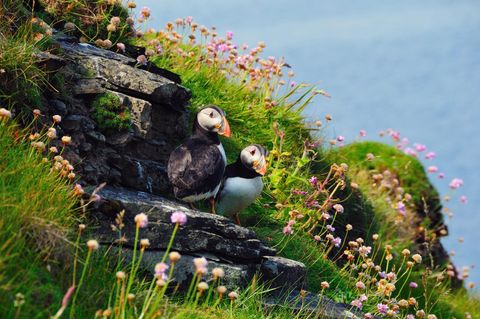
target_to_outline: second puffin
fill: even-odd
[[[236,224],[240,224],[238,213],[254,202],[256,198],[260,195],[263,189],[263,185],[262,176],[266,173],[267,167],[266,159],[267,153],[266,149],[260,145],[256,144],[252,144],[242,150],[236,162],[227,166],[225,172],[222,186],[216,198],[217,208],[220,213],[235,219]]]

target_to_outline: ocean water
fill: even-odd
[[[413,143],[425,144],[429,150],[437,153],[436,159],[424,163],[437,166],[446,175],[443,180],[431,174],[431,180],[443,195],[452,196],[447,206],[455,213],[453,219],[447,220],[450,235],[442,241],[448,250],[455,253],[453,260],[458,267],[475,265],[468,280],[480,285],[480,172],[478,162],[480,155],[480,0],[375,1],[371,0],[357,1],[347,0],[325,1],[263,1],[245,0],[241,1],[199,0],[138,0],[138,7],[149,6],[152,11],[152,18],[147,25],[158,29],[178,17],[193,16],[196,21],[207,26],[215,25],[221,35],[230,30],[234,33],[234,43],[255,45],[259,40],[267,43],[266,54],[285,58],[296,73],[295,82],[315,83],[332,95],[331,99],[319,97],[305,111],[305,116],[312,120],[321,119],[330,113],[335,121],[323,132],[327,137],[344,136],[347,142],[355,140],[360,129],[367,130],[367,139],[391,141],[378,136],[378,132],[391,127]],[[462,178],[466,184],[453,193],[447,185],[453,177]],[[462,194],[468,197],[468,204],[461,204],[459,198]]]

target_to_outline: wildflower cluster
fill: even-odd
[[[142,285],[139,271],[145,251],[151,243],[147,238],[139,239],[140,230],[148,227],[149,222],[148,217],[145,213],[140,213],[135,216],[133,221],[136,229],[134,247],[140,246],[140,252],[135,249],[129,265],[119,260],[113,280],[113,286],[109,300],[114,300],[105,309],[101,309],[96,312],[97,316],[120,318],[135,316],[148,318],[165,315],[164,308],[159,305],[169,299],[168,288],[175,288],[175,267],[182,257],[180,253],[171,250],[176,232],[173,232],[163,257],[155,266],[153,270],[153,277],[145,289]],[[208,261],[205,257],[193,258],[193,271],[194,275],[184,299],[185,303],[196,307],[201,304],[213,307],[219,307],[226,294],[228,296],[231,307],[238,296],[237,292],[231,291],[227,294],[227,288],[221,282],[225,275],[225,271],[220,267],[212,268],[209,272]],[[70,313],[74,315],[77,300],[84,285],[88,284],[86,276],[93,253],[99,249],[100,245],[97,240],[91,239],[86,242],[87,252],[79,278],[77,279],[77,266],[80,255],[79,245],[86,226],[81,224],[78,229],[78,234],[76,243],[77,247],[74,261],[73,282],[63,298],[62,305],[53,318],[59,318],[67,310],[71,298]],[[187,223],[187,215],[181,211],[176,211],[171,213],[171,221],[175,229]],[[118,214],[112,229],[119,232],[120,237],[124,239],[118,243],[122,244],[126,239],[122,233],[124,210]],[[137,297],[140,293],[142,297]]]

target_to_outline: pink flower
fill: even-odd
[[[467,196],[463,195],[460,197],[460,202],[464,204],[466,204],[468,201]]]
[[[227,31],[226,35],[226,39],[229,40],[231,40],[233,37],[233,32],[229,31]]]
[[[291,226],[288,225],[283,228],[283,232],[285,235],[289,235],[293,234],[293,230]]]
[[[425,159],[434,159],[436,155],[436,153],[434,152],[429,152],[425,155]]]
[[[426,150],[426,146],[422,144],[414,144],[416,151],[421,152],[425,151]]]
[[[350,305],[354,306],[360,309],[362,309],[363,305],[361,301],[357,299],[356,299],[352,301]]]
[[[458,178],[455,178],[450,182],[449,187],[452,189],[456,189],[462,186],[463,186],[463,180]]]
[[[413,149],[409,147],[407,147],[406,149],[405,147],[404,153],[411,156],[416,157],[417,157],[417,152]]]
[[[337,141],[342,142],[343,142],[345,138],[343,137],[345,136],[340,135],[336,137]]]
[[[155,277],[158,279],[168,280],[168,275],[167,277],[166,272],[169,268],[169,267],[166,263],[162,262],[161,263],[157,263],[155,266]]]
[[[366,135],[366,131],[364,130],[360,130],[359,135],[361,137],[365,137]]]
[[[335,247],[339,247],[342,241],[343,240],[339,237],[334,238],[332,241],[332,245],[333,243]]]
[[[442,172],[441,171],[438,175],[438,178],[443,179],[445,176],[446,175]]]
[[[377,304],[377,309],[380,313],[385,314],[386,314],[389,309],[389,307],[387,305],[383,304]]]
[[[119,43],[116,44],[118,50],[122,52],[125,52],[125,44],[119,42]]]
[[[176,211],[172,213],[171,218],[171,222],[175,224],[178,224],[182,226],[186,224],[187,220],[187,216],[184,212],[180,211]]]
[[[311,184],[311,185],[315,187],[316,185],[317,187],[318,180],[316,176],[312,176],[309,180],[309,181]]]
[[[429,166],[427,170],[429,173],[434,173],[438,171],[438,167],[436,166]]]
[[[150,8],[146,7],[143,7],[140,12],[140,14],[141,14],[143,18],[148,19],[146,18],[150,17],[151,13]]]
[[[143,65],[147,65],[147,59],[145,55],[141,55],[136,58],[138,59],[136,59],[138,64]]]
[[[193,22],[193,17],[191,16],[187,16],[185,19],[185,23],[190,24]]]
[[[315,241],[319,242],[321,239],[322,238],[318,235],[315,235],[314,238]]]
[[[390,135],[391,135],[394,140],[395,141],[399,141],[400,139],[400,133],[395,131],[391,131]]]
[[[335,232],[335,228],[331,225],[327,225],[326,227],[328,231],[333,232]]]
[[[373,317],[374,316],[370,313],[366,313],[364,316],[365,319],[372,319]]]
[[[406,210],[405,206],[403,202],[398,202],[396,208],[399,213],[404,216],[406,215]]]
[[[134,217],[135,224],[136,222],[137,227],[142,228],[143,228],[147,227],[148,223],[148,217],[146,214],[142,213],[138,214]]]
[[[336,204],[334,205],[333,206],[334,210],[338,213],[340,213],[340,214],[344,212],[344,207],[340,204]]]
[[[291,81],[290,83],[290,87],[292,87],[292,88],[296,86],[296,82],[295,81]]]
[[[418,285],[416,282],[410,282],[409,285],[410,288],[415,289],[419,286]]]

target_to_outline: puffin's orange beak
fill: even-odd
[[[265,156],[262,156],[261,161],[261,163],[255,167],[255,171],[259,174],[263,176],[266,172],[267,170],[267,166],[266,161],[264,157]]]
[[[230,137],[231,133],[230,126],[226,118],[224,117],[223,116],[224,126],[224,127],[222,131],[219,131],[219,134],[226,137]]]

